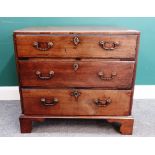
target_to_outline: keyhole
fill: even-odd
[[[76,47],[80,42],[79,38],[76,36],[73,38],[73,42]]]
[[[72,94],[70,95],[75,97],[75,100],[79,101],[78,100],[78,99],[81,94],[78,90],[74,90],[70,93]]]
[[[73,64],[73,67],[74,71],[77,71],[79,67],[80,66],[76,63],[77,64]]]
[[[74,96],[77,97],[79,96],[79,93],[78,92],[74,92]]]

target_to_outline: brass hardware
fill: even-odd
[[[73,38],[73,42],[76,47],[80,42],[80,38],[79,40],[78,36],[76,36]]]
[[[47,80],[51,79],[54,75],[54,71],[50,71],[48,74],[50,75],[48,76],[42,76],[42,73],[40,71],[36,71],[36,73],[35,73],[39,79],[43,80]]]
[[[71,92],[71,96],[74,96],[77,101],[78,99],[81,94],[78,90],[74,90]]]
[[[98,99],[94,100],[94,103],[98,106],[100,106],[105,107],[111,103],[112,103],[112,100],[109,98],[105,99],[102,99],[104,100]]]
[[[79,64],[75,63],[74,62],[73,67],[74,71],[77,71],[79,67]]]
[[[116,72],[112,72],[110,77],[105,77],[105,76],[103,72],[99,72],[98,75],[99,76],[101,80],[104,80],[108,81],[114,79],[115,76],[117,76],[117,73]]]
[[[99,44],[103,49],[108,50],[113,50],[121,44],[119,42],[109,41],[99,41]]]
[[[40,100],[43,105],[48,106],[53,106],[59,102],[60,101],[56,98],[51,99],[53,100],[48,100],[45,98],[41,98]]]
[[[33,45],[35,48],[41,51],[46,51],[50,49],[51,47],[52,49],[53,43],[51,42],[34,42]],[[42,48],[42,46],[43,46],[43,47]]]

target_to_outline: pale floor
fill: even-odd
[[[58,137],[57,136],[65,137],[63,136],[78,137],[84,136],[95,137],[93,136],[100,137],[117,137],[119,136],[124,137],[119,133],[109,124],[105,123],[101,120],[60,120],[62,119],[56,120],[57,119],[52,120],[48,120],[42,123],[35,123],[33,127],[32,133],[28,134],[22,134],[20,133],[19,124],[18,118],[20,114],[20,106],[19,101],[0,101],[0,135],[1,137],[6,136],[50,136]],[[155,100],[134,100],[133,111],[133,115],[135,119],[133,136],[145,136],[154,137],[155,135]]]

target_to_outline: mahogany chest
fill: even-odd
[[[135,30],[130,30],[118,28],[106,27],[36,27],[14,31],[14,42],[19,81],[22,112],[20,119],[20,123],[21,133],[29,133],[32,129],[32,121],[43,121],[47,118],[97,119],[103,119],[110,123],[119,124],[121,134],[132,134],[134,118],[131,115],[133,98],[134,86],[136,69],[137,55],[139,43],[140,32]]]

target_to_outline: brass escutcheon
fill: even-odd
[[[79,100],[78,99],[81,94],[78,90],[74,90],[71,92],[71,96],[75,97],[75,100]]]
[[[80,38],[79,40],[78,36],[76,36],[73,38],[73,42],[76,47],[80,42]]]
[[[79,67],[79,64],[75,63],[74,62],[73,67],[74,71],[77,71]]]

